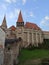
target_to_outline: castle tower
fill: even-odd
[[[6,17],[5,15],[2,23],[1,28],[5,30],[6,29],[7,29]]]
[[[17,23],[17,27],[23,27],[24,26],[24,22],[22,16],[21,11],[20,11],[17,22],[16,25]]]

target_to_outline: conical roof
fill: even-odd
[[[22,17],[21,11],[20,11],[17,22],[23,22],[23,18]]]
[[[1,26],[7,28],[6,17],[5,15]]]

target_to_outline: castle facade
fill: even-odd
[[[22,44],[23,47],[26,47],[30,45],[31,43],[32,47],[34,44],[34,46],[38,46],[38,44],[42,44],[43,43],[43,39],[47,38],[46,39],[48,38],[49,40],[49,32],[42,31],[42,29],[34,23],[27,22],[24,24],[23,18],[21,12],[22,11],[20,11],[17,22],[16,23],[16,27],[14,26],[10,26],[12,27],[7,28],[6,19],[6,17],[4,17],[2,24],[0,27],[5,31],[6,35],[6,39],[14,39],[21,38],[23,43]]]

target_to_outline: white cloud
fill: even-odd
[[[49,16],[45,16],[42,20],[40,24],[40,25],[45,26],[49,26]]]
[[[20,9],[16,9],[16,7],[14,10],[7,14],[7,17],[8,15],[10,19],[13,19],[18,16],[18,15],[20,11]]]
[[[0,9],[6,10],[7,8],[8,7],[4,4],[3,3],[0,7]]]
[[[14,18],[14,13],[12,12],[8,15],[11,15],[9,17],[10,19]]]
[[[11,0],[5,0],[5,2],[10,3],[11,3]]]
[[[29,16],[30,14],[30,17],[34,17],[34,16],[33,12],[30,12]]]
[[[2,7],[5,11],[7,9],[6,5],[3,4]]]
[[[5,0],[5,2],[9,3],[13,3],[11,2],[16,3],[16,0]]]
[[[35,18],[34,12],[30,11],[26,11],[26,10],[22,12],[24,14],[22,14],[25,19],[23,20],[27,20],[27,18],[31,18],[29,17],[34,18]]]
[[[16,9],[14,9],[11,11],[6,13],[7,21],[8,26],[15,25],[17,25],[13,22],[16,21],[17,21],[18,15],[20,10],[15,8]],[[11,24],[10,22],[11,20]]]
[[[20,11],[20,9],[16,9],[16,7],[14,11],[16,15],[18,15]]]
[[[15,3],[17,1],[18,0],[13,0],[11,1]]]
[[[22,0],[23,6],[26,2],[26,0]]]
[[[45,16],[45,20],[49,20],[49,16]]]

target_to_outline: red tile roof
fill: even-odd
[[[21,11],[20,11],[17,22],[23,22],[23,18],[22,17]]]
[[[28,22],[26,22],[25,27],[27,28],[31,28],[37,30],[41,30],[36,24]]]
[[[10,29],[14,31],[16,30],[16,27],[15,26],[11,26]]]
[[[49,31],[43,31],[44,34],[49,34]]]

